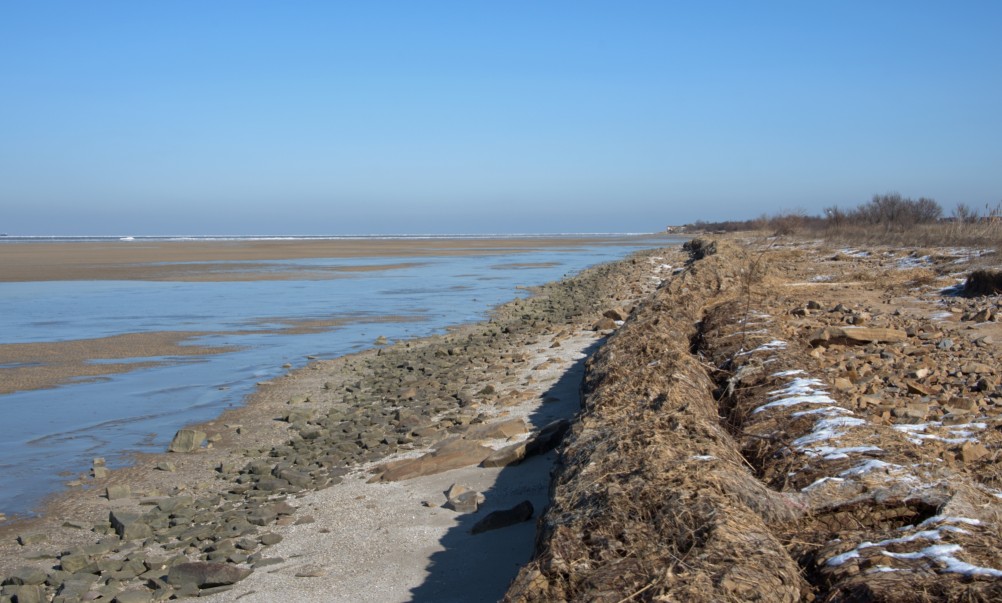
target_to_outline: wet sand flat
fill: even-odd
[[[240,347],[233,345],[200,345],[197,339],[213,335],[272,334],[302,334],[329,331],[350,322],[380,323],[420,321],[421,317],[391,315],[376,317],[341,316],[311,319],[260,319],[256,324],[276,326],[233,331],[165,331],[129,333],[105,337],[49,342],[21,343],[0,343],[0,394],[49,388],[84,379],[96,379],[106,376],[167,364],[188,361],[200,356],[233,352]]]
[[[203,281],[309,279],[336,278],[345,271],[387,270],[408,266],[399,262],[361,266],[324,266],[288,264],[268,264],[269,261],[304,260],[323,258],[355,259],[360,258],[412,258],[507,253],[543,248],[573,247],[625,243],[629,238],[618,236],[609,238],[537,237],[493,239],[438,239],[291,240],[137,241],[104,242],[12,243],[0,245],[0,282],[50,281],[55,280],[148,280]]]

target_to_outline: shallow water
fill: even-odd
[[[52,342],[142,332],[175,331],[214,332],[193,343],[239,346],[235,351],[214,355],[159,358],[141,357],[103,362],[139,362],[164,359],[168,364],[49,389],[0,395],[0,404],[5,432],[0,442],[0,510],[10,517],[30,513],[43,497],[87,471],[93,457],[105,457],[111,467],[122,466],[133,452],[163,452],[176,430],[188,424],[209,420],[243,401],[259,382],[287,372],[281,365],[303,366],[308,355],[327,359],[371,347],[378,335],[393,340],[439,334],[448,326],[482,319],[492,307],[528,293],[516,287],[540,285],[596,264],[620,258],[635,250],[667,244],[661,238],[567,249],[546,249],[493,255],[420,258],[420,264],[400,269],[344,273],[331,280],[206,282],[79,281],[0,283],[0,343]],[[351,266],[405,262],[410,258],[294,260],[295,265]],[[344,324],[318,332],[296,333],[281,330],[292,322],[341,318]],[[276,271],[282,269],[283,261],[274,261]]]

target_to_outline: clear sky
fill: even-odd
[[[981,209],[1002,199],[1002,2],[845,1],[727,2],[503,0],[330,2],[180,1],[33,1],[0,3],[0,231],[16,234],[313,234],[497,232],[648,232],[693,220],[744,219],[796,208],[816,214],[829,205],[854,206],[881,192],[933,197],[948,211],[960,201]]]

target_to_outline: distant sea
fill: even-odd
[[[234,351],[217,355],[158,358],[138,357],[130,361],[164,361],[163,365],[47,389],[0,395],[0,412],[7,430],[0,444],[0,510],[11,518],[34,513],[44,496],[62,489],[68,481],[85,475],[94,457],[105,457],[111,468],[125,466],[133,452],[163,452],[177,428],[212,419],[228,408],[240,405],[259,383],[306,364],[308,355],[329,359],[372,347],[377,337],[399,340],[442,333],[449,326],[483,319],[494,306],[528,294],[523,288],[539,285],[624,256],[634,251],[672,243],[663,236],[621,236],[621,241],[554,247],[473,256],[294,259],[295,266],[311,265],[319,267],[412,264],[387,270],[343,272],[331,280],[279,280],[204,282],[102,281],[57,281],[0,283],[0,343],[52,342],[158,331],[214,332],[191,343],[236,346]],[[410,239],[486,239],[523,238],[528,235],[475,235],[243,236],[136,236],[135,241]],[[126,237],[3,236],[0,243],[116,241]],[[292,323],[332,317],[346,319],[343,325],[316,332],[292,333],[280,329]],[[527,236],[581,238],[581,234]],[[383,322],[388,317],[403,317],[400,321]],[[284,260],[268,261],[280,267]]]

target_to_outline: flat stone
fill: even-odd
[[[478,464],[490,455],[493,450],[475,442],[462,439],[454,439],[442,444],[440,448],[415,459],[408,459],[387,463],[376,468],[377,475],[369,481],[399,481],[421,476],[431,475],[454,469]]]
[[[68,554],[70,555],[65,555],[60,558],[60,566],[63,571],[73,574],[79,573],[91,564],[91,560],[87,555],[81,554]]]
[[[545,453],[559,445],[569,430],[571,425],[570,421],[566,419],[558,419],[548,424],[541,429],[539,433],[532,437],[526,444],[526,457]]]
[[[18,585],[16,586],[4,586],[2,590],[3,595],[9,597],[18,603],[45,603],[48,599],[45,594],[45,587],[38,585]]]
[[[205,432],[193,429],[182,429],[177,431],[168,448],[169,452],[182,453],[195,452],[206,438]]]
[[[283,537],[278,534],[269,532],[261,535],[259,540],[262,545],[269,546],[277,544],[282,541]]]
[[[982,444],[975,442],[966,442],[961,449],[961,457],[964,463],[968,463],[980,460],[990,455],[990,451],[985,448]]]
[[[516,464],[520,462],[526,458],[527,442],[524,441],[504,447],[493,452],[485,459],[481,463],[481,467],[503,467]]]
[[[474,513],[478,510],[478,506],[484,501],[484,496],[479,492],[472,490],[466,490],[449,496],[445,504],[445,507],[459,513]]]
[[[36,533],[32,534],[23,534],[18,536],[17,541],[23,546],[27,546],[46,542],[48,539],[47,535],[43,533]]]
[[[812,346],[841,344],[846,345],[854,345],[878,342],[892,343],[907,341],[907,332],[898,329],[875,327],[827,327],[814,332],[808,339]]]
[[[27,566],[15,569],[3,582],[4,585],[38,585],[44,583],[47,578],[47,572],[39,568]]]
[[[468,430],[464,435],[467,439],[481,440],[494,439],[505,439],[529,432],[525,421],[521,418],[514,418],[508,420],[476,426]]]
[[[223,563],[209,562],[187,562],[174,565],[170,568],[167,578],[168,583],[176,587],[188,584],[195,585],[198,589],[203,589],[234,584],[250,575],[252,570],[246,569]]]
[[[129,498],[131,495],[131,488],[127,485],[114,485],[106,487],[106,496],[108,500],[117,500]]]
[[[492,512],[476,523],[471,530],[472,534],[477,534],[492,530],[506,527],[527,521],[531,519],[534,513],[534,509],[531,501],[525,500],[510,509],[497,511]]]
[[[151,591],[144,589],[130,589],[118,593],[113,600],[116,603],[150,603],[153,599],[153,594]]]
[[[142,516],[136,513],[115,510],[109,513],[109,520],[113,528],[122,540],[131,540],[143,538],[147,538],[153,535],[153,531],[151,527],[143,521]]]

